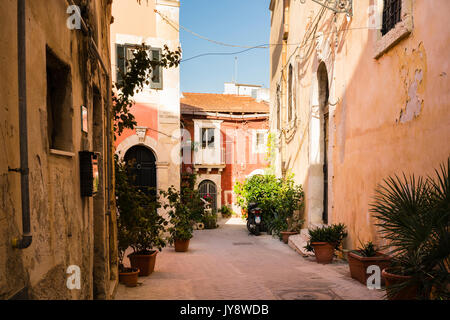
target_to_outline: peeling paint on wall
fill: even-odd
[[[424,99],[421,97],[425,90],[425,81],[427,66],[426,53],[422,41],[416,49],[412,49],[410,53],[407,47],[399,57],[402,62],[400,74],[404,84],[406,101],[404,108],[401,109],[399,119],[397,119],[397,123],[401,123],[403,124],[412,121],[421,115],[424,105]]]
[[[415,74],[415,79],[409,87],[408,94],[409,101],[408,99],[405,110],[402,110],[400,114],[400,122],[403,123],[408,122],[419,116],[424,104],[424,100],[418,96],[418,90],[419,86],[422,82],[423,78],[423,70],[417,70]]]

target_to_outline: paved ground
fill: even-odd
[[[246,300],[273,299],[300,300],[359,299],[381,299],[383,292],[370,290],[350,277],[346,262],[335,262],[331,265],[318,265],[313,258],[304,258],[288,246],[274,238],[264,235],[257,237],[249,236],[245,226],[241,219],[221,220],[220,229],[196,231],[188,253],[176,253],[172,247],[165,248],[157,257],[155,272],[148,277],[140,278],[141,285],[136,288],[128,288],[121,284],[115,299],[186,300]]]

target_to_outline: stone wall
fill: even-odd
[[[110,281],[114,282],[114,272],[109,270],[114,264],[114,254],[100,250],[99,245],[114,249],[113,229],[110,233],[102,224],[109,225],[106,213],[107,204],[95,207],[93,198],[81,198],[78,152],[83,150],[92,151],[95,146],[101,154],[100,173],[103,182],[107,180],[106,159],[107,149],[105,143],[106,127],[105,112],[100,111],[95,124],[92,120],[94,107],[104,110],[109,96],[105,74],[98,62],[88,50],[88,38],[84,36],[81,30],[69,30],[66,23],[69,16],[67,12],[68,2],[64,0],[52,1],[44,5],[41,1],[26,1],[27,88],[31,224],[33,241],[30,247],[23,250],[13,249],[11,244],[12,238],[19,238],[22,232],[21,209],[20,174],[7,169],[20,167],[18,107],[17,40],[17,0],[0,1],[2,38],[0,44],[0,71],[3,80],[0,89],[0,191],[0,299],[11,299],[16,293],[25,288],[30,299],[90,299],[103,296],[94,292],[99,286],[107,286],[104,298],[109,296]],[[49,50],[70,69],[69,80],[69,102],[64,110],[69,115],[65,129],[72,133],[71,141],[64,145],[64,152],[52,150],[48,137],[47,80],[47,60]],[[93,38],[106,65],[110,70],[109,29],[111,18],[111,5],[109,0],[94,1],[77,1],[86,9],[84,17],[92,28]],[[72,264],[81,268],[81,290],[69,290],[66,285],[67,277],[66,270]],[[94,283],[94,261],[100,254],[104,254],[105,274],[103,283]],[[89,133],[83,133],[81,129],[81,109],[83,105],[89,108]],[[101,103],[94,106],[93,96],[94,88],[98,89]],[[94,243],[94,233],[107,232],[104,239]],[[94,142],[93,134],[94,128],[101,133],[100,144]],[[100,187],[99,197],[103,197],[106,191],[104,182]],[[94,217],[100,217],[101,223],[94,221]]]

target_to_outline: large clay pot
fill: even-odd
[[[138,283],[138,278],[140,270],[138,269],[132,268],[128,268],[119,273],[119,282],[127,286],[128,287],[136,287]]]
[[[382,270],[389,267],[390,263],[391,257],[378,252],[375,257],[365,257],[361,255],[354,251],[348,252],[348,260],[350,271],[351,277],[366,285],[368,277],[371,275],[367,273],[368,267],[374,265],[378,266]],[[384,285],[384,280],[382,277],[381,281],[381,285]]]
[[[386,284],[386,290],[389,291],[389,288],[395,285],[406,281],[412,278],[409,276],[404,276],[395,274],[392,269],[387,268],[382,270],[382,276],[385,280]],[[415,300],[418,294],[418,290],[417,286],[409,286],[404,288],[399,292],[392,297],[388,296],[388,300]]]
[[[131,253],[133,254],[128,255],[132,268],[136,268],[141,270],[140,271],[139,276],[149,276],[154,271],[156,260],[156,258],[158,251],[153,251],[146,254],[137,254]]]
[[[324,264],[330,264],[332,261],[334,257],[335,246],[336,245],[325,242],[313,242],[315,243],[311,243],[311,245],[314,249],[314,251],[317,263]]]
[[[190,240],[175,240],[174,244],[175,246],[175,251],[178,252],[187,252],[189,247]]]
[[[282,241],[286,244],[288,244],[289,236],[294,235],[300,234],[297,232],[292,232],[284,231],[282,232],[281,233],[282,237]]]

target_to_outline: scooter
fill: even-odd
[[[263,230],[262,211],[258,206],[258,205],[254,203],[250,203],[248,207],[247,228],[251,234],[256,235],[254,236],[259,236],[262,230]]]

